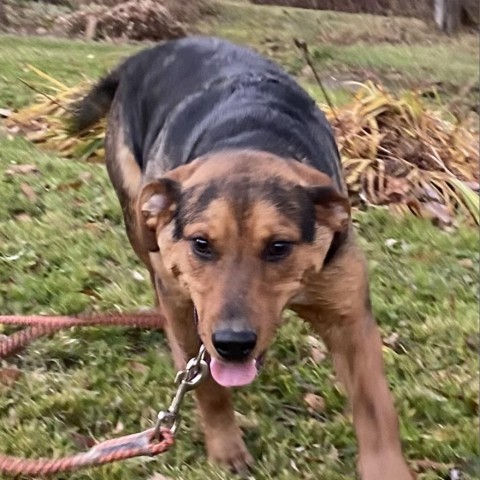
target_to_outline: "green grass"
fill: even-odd
[[[354,15],[332,12],[252,5],[247,2],[217,1],[217,17],[209,16],[194,27],[195,33],[222,36],[250,46],[278,61],[290,72],[319,100],[325,100],[303,58],[292,44],[295,37],[308,41],[315,66],[326,84],[334,101],[342,103],[351,98],[344,81],[361,81],[372,78],[395,88],[439,86],[439,91],[447,96],[455,95],[466,85],[478,80],[479,75],[477,66],[479,61],[478,39],[476,35],[465,33],[453,38],[439,35],[433,27],[419,20],[403,18],[387,18],[368,15]],[[39,38],[34,39],[0,35],[2,70],[0,74],[0,88],[3,106],[23,106],[31,96],[31,91],[18,81],[19,77],[28,81],[38,81],[37,76],[25,68],[30,63],[45,71],[53,73],[60,80],[78,81],[84,76],[95,77],[105,72],[123,58],[138,49],[138,45],[119,45]]]
[[[42,91],[42,86],[38,76],[26,67],[30,64],[51,75],[61,82],[66,81],[71,85],[85,78],[95,78],[103,74],[120,60],[126,57],[134,51],[135,47],[128,45],[116,46],[109,44],[105,44],[42,38],[17,37],[3,34],[0,38],[0,60],[1,64],[0,77],[0,99],[2,108],[11,107],[19,108],[32,99],[32,90],[18,80],[21,79],[33,84]]]
[[[475,352],[467,346],[474,338],[478,320],[477,271],[460,261],[466,258],[478,263],[478,235],[467,228],[450,235],[414,218],[397,222],[381,211],[361,214],[357,217],[362,243],[370,259],[374,307],[384,335],[399,334],[403,350],[385,350],[388,375],[402,419],[403,438],[408,458],[462,463],[477,456],[477,388],[473,373],[477,367]],[[0,185],[0,233],[0,311],[8,313],[74,313],[113,310],[132,311],[152,304],[149,283],[134,279],[134,272],[144,272],[133,256],[124,233],[119,208],[102,166],[91,166],[41,153],[21,139],[0,141],[2,173],[13,163],[36,164],[40,173],[6,178]],[[163,334],[139,331],[89,329],[66,332],[36,343],[32,348],[9,361],[23,370],[22,378],[11,388],[0,386],[0,444],[5,452],[35,456],[75,451],[74,433],[103,439],[116,429],[124,433],[148,426],[156,409],[166,405],[174,391],[172,381],[174,374]],[[295,321],[283,329],[258,383],[238,393],[237,409],[248,418],[247,442],[258,460],[255,479],[291,478],[293,461],[298,468],[297,478],[330,480],[353,476],[355,443],[345,401],[333,379],[329,360],[315,366],[309,356],[308,331]],[[73,476],[69,478],[146,478],[155,470],[181,479],[228,478],[204,465],[200,430],[189,399],[185,407],[185,420],[175,450],[155,462],[144,459]],[[318,419],[309,415],[302,399],[308,391],[322,395],[327,408]],[[38,196],[34,204],[25,198],[20,189],[22,182],[30,185]],[[389,247],[388,239],[399,242]],[[431,473],[423,479],[438,478]]]
[[[223,1],[218,3],[219,16],[215,22],[210,19],[198,27],[201,32],[227,37],[237,42],[252,46],[283,64],[290,72],[297,75],[303,84],[314,85],[313,77],[302,58],[293,46],[293,38],[304,39],[310,47],[315,66],[322,78],[333,87],[331,93],[342,101],[346,100],[344,81],[363,81],[367,78],[381,80],[393,87],[427,87],[434,83],[442,84],[440,91],[446,90],[449,94],[456,93],[460,87],[479,78],[478,66],[479,56],[477,35],[465,33],[453,39],[437,33],[435,28],[419,20],[395,17],[389,18],[367,15],[356,15],[334,12],[251,5],[245,2]],[[318,93],[318,98],[323,100],[322,96],[315,87],[312,93]]]
[[[449,234],[415,218],[396,220],[379,210],[356,214],[361,241],[370,261],[373,304],[383,335],[399,334],[399,348],[384,350],[387,372],[400,416],[406,457],[461,465],[471,480],[478,462],[478,319],[478,232],[464,227]],[[84,164],[41,152],[21,139],[0,135],[0,313],[74,313],[102,311],[130,311],[152,305],[152,295],[146,274],[133,255],[123,230],[120,209],[102,166]],[[80,450],[79,435],[102,440],[111,436],[134,432],[151,425],[157,410],[165,407],[172,397],[174,372],[163,332],[92,328],[65,332],[37,342],[29,349],[1,364],[0,369],[13,364],[24,373],[11,388],[0,383],[0,450],[14,455],[49,456]],[[247,444],[257,461],[252,477],[258,480],[316,479],[331,480],[353,478],[356,445],[345,399],[335,381],[329,360],[313,365],[306,327],[293,318],[282,330],[259,380],[250,387],[237,391],[236,408],[244,417]],[[16,80],[18,76],[33,81],[22,65],[29,62],[70,84],[85,75],[95,77],[137,47],[9,37],[0,37],[0,106],[18,107],[31,100],[33,93]],[[147,479],[155,472],[183,480],[235,478],[205,463],[201,431],[190,397],[184,407],[184,421],[174,450],[158,459],[140,459],[62,477],[72,479]],[[266,21],[261,35],[270,36],[282,9],[273,9],[271,24],[262,8],[251,9],[249,17],[234,18],[243,6],[235,4],[208,28],[237,40],[244,27]],[[378,45],[369,60],[388,69],[389,61],[407,62],[405,46]],[[310,415],[302,398],[311,391],[325,398],[326,409],[318,415]],[[13,176],[3,175],[14,164],[35,164],[40,172]],[[442,57],[468,71],[471,55],[449,53]],[[427,74],[435,79],[435,58],[429,58],[427,41],[422,37]],[[325,26],[352,17],[321,12]],[[334,46],[353,62],[358,45]],[[421,480],[441,479],[446,471],[422,473]],[[244,41],[260,47],[253,29],[244,33]],[[22,192],[22,184],[30,185],[37,197],[32,202]],[[290,68],[297,55],[290,49],[281,61]],[[274,34],[287,37],[290,23],[285,19],[284,29],[275,28]],[[437,71],[449,72],[449,62],[441,61]],[[303,15],[303,20],[316,17],[291,11],[290,16]],[[315,28],[314,20],[304,31]]]

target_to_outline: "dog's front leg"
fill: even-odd
[[[294,308],[323,338],[331,354],[339,379],[346,389],[352,408],[354,425],[359,447],[359,470],[363,480],[411,480],[411,476],[402,454],[396,413],[383,368],[382,343],[378,328],[372,314],[368,294],[367,272],[362,254],[355,245],[348,245],[340,255],[313,282],[311,287],[317,297],[313,305]]]
[[[199,388],[196,392],[196,396],[203,423],[207,449],[209,459],[214,462],[224,465],[233,470],[240,473],[246,473],[252,462],[252,458],[249,453],[242,438],[242,433],[235,420],[232,398],[231,394],[226,388],[219,386],[210,376]]]
[[[331,324],[329,329],[322,331],[322,335],[331,353],[339,379],[345,386],[351,403],[354,423],[359,449],[359,470],[363,480],[408,480],[412,478],[402,455],[396,414],[391,394],[389,390],[383,369],[382,356],[382,344],[378,329],[370,314],[363,312],[359,317],[350,319],[343,318],[337,323]]]
[[[210,375],[195,391],[196,398],[203,426],[209,460],[227,467],[239,473],[245,473],[252,462],[252,458],[249,453],[242,438],[242,433],[235,420],[231,391],[218,385]],[[188,308],[170,305],[164,299],[160,298],[161,308],[167,319],[166,331],[177,369],[183,369],[187,360],[197,355],[200,345],[199,339],[193,319],[193,311],[191,307]]]

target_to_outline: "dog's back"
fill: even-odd
[[[311,165],[330,176],[339,186],[341,182],[338,151],[329,124],[314,102],[280,67],[250,50],[216,38],[191,37],[170,42],[139,53],[129,59],[100,83],[91,95],[90,106],[102,99],[105,107],[115,92],[128,133],[127,140],[142,171],[153,167],[157,170],[166,171],[188,162],[202,155],[216,151],[247,148],[260,150],[295,159]],[[95,111],[100,112],[102,108],[97,106]]]

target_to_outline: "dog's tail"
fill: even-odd
[[[121,77],[119,67],[98,82],[83,99],[78,102],[74,107],[74,111],[69,123],[70,131],[74,133],[82,132],[92,126],[107,114],[109,110],[120,82]]]

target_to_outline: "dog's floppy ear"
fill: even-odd
[[[337,190],[332,183],[332,180],[324,173],[319,171],[308,165],[295,161],[289,165],[304,182],[302,186],[315,205],[315,211],[317,222],[329,226],[334,232],[345,232],[348,228],[350,217],[350,204],[348,198]]]
[[[327,225],[335,232],[343,232],[348,228],[350,217],[350,204],[348,198],[340,193],[336,188],[331,185],[306,186],[305,188],[308,194],[314,203],[317,222]]]
[[[164,176],[151,181],[143,186],[138,199],[136,208],[137,218],[137,222],[142,240],[149,251],[158,251],[156,233],[158,229],[166,225],[172,220],[180,198],[183,183],[194,173],[200,164],[200,160],[195,160],[170,171]]]
[[[137,217],[142,238],[145,245],[149,251],[158,251],[156,236],[157,229],[167,225],[172,219],[180,196],[181,188],[180,183],[169,178],[163,177],[144,185],[140,193],[137,204]]]

